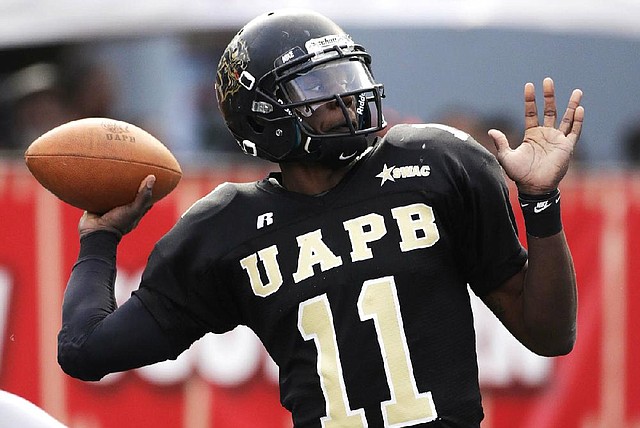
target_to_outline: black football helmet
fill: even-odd
[[[383,85],[375,82],[370,69],[371,57],[362,46],[355,44],[339,26],[324,16],[308,10],[288,9],[262,15],[251,21],[238,32],[224,51],[217,68],[216,91],[219,106],[228,127],[245,153],[275,162],[296,161],[315,161],[335,163],[352,160],[355,154],[363,153],[368,144],[366,136],[382,130],[386,125],[382,112]],[[319,133],[305,123],[305,118],[310,116],[317,107],[328,102],[336,102],[345,117],[345,123],[337,132]],[[356,112],[356,120],[352,120],[354,104]]]

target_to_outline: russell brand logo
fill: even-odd
[[[429,176],[431,171],[429,165],[413,165],[397,167],[393,166],[388,167],[385,163],[383,169],[376,177],[381,179],[381,186],[385,184],[385,182],[390,181],[395,182],[395,180],[408,178]]]

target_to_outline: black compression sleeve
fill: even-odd
[[[97,380],[111,372],[127,370],[178,356],[171,349],[170,344],[159,325],[137,297],[133,296],[118,309],[114,294],[114,286],[116,270],[116,250],[119,239],[114,233],[100,231],[82,237],[79,258],[74,266],[65,291],[62,312],[62,327],[58,337],[58,361],[63,370],[69,375],[85,380]]]

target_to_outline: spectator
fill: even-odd
[[[79,67],[74,66],[72,72],[66,73],[65,86],[69,105],[75,118],[98,117],[113,117],[114,113],[115,89],[115,85],[114,76],[107,65],[100,63],[89,63]]]
[[[71,119],[70,112],[64,100],[59,78],[59,70],[55,65],[47,63],[37,63],[19,70],[12,74],[0,84],[0,96],[3,104],[7,110],[7,123],[8,139],[1,144],[7,149],[24,149],[34,140],[45,132]]]

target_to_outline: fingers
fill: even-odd
[[[544,109],[544,118],[543,123],[545,127],[555,127],[557,115],[554,84],[551,78],[548,77],[543,80]]]
[[[538,126],[538,116],[535,95],[535,88],[533,84],[529,82],[525,84],[524,91],[524,100],[525,126],[525,130]]]
[[[583,106],[578,106],[575,111],[574,117],[573,118],[573,122],[570,133],[566,135],[574,144],[579,140],[582,129],[584,118],[585,111]]]
[[[579,106],[583,95],[581,90],[575,89],[572,93],[565,112],[559,124],[558,129],[565,135],[570,136],[577,141],[581,132],[584,115],[584,110]],[[556,106],[554,82],[548,77],[543,80],[544,110],[543,126],[555,128],[557,119],[557,110]],[[535,86],[530,82],[525,85],[524,91],[525,107],[525,130],[539,126],[535,94]],[[578,115],[578,109],[580,109],[579,118]]]
[[[544,114],[543,125],[546,127],[555,127],[557,115],[554,84],[552,79],[548,77],[543,80]],[[538,115],[535,94],[535,86],[530,82],[525,85],[524,95],[525,101],[525,129],[527,129],[539,126]]]
[[[583,95],[581,90],[575,89],[572,93],[568,103],[567,108],[562,118],[559,128],[559,130],[568,136],[570,134],[574,134],[574,129],[576,125],[576,114],[579,107]],[[581,130],[582,126],[582,122],[584,118],[584,110],[582,107],[581,114],[579,124],[577,124],[579,131]],[[577,136],[579,136],[579,132],[578,133]]]

